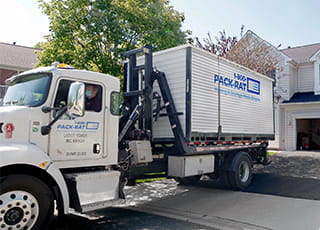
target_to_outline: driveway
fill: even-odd
[[[150,213],[168,216],[220,229],[254,229],[299,230],[303,229],[320,230],[320,152],[307,152],[295,151],[293,152],[280,152],[269,166],[263,167],[256,167],[252,183],[244,192],[228,191],[222,190],[220,185],[208,180],[203,180],[195,186],[177,186],[180,190],[180,194],[173,195],[160,199],[155,199],[146,203],[138,204],[132,208],[136,210],[144,211]]]
[[[267,229],[286,230],[305,229],[320,230],[320,152],[280,152],[269,166],[263,167],[256,167],[252,183],[244,192],[222,190],[221,186],[206,178],[194,186],[180,186],[173,180],[156,181],[151,183],[139,184],[133,187],[126,187],[127,204],[123,206],[92,213],[84,217],[73,216],[69,217],[63,228],[59,227],[55,229],[69,230],[74,229],[139,229],[144,230],[195,229],[240,229],[263,230]]]

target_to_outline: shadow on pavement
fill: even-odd
[[[203,226],[170,218],[129,210],[121,208],[109,208],[103,210],[92,213],[85,217],[74,215],[68,215],[62,222],[58,223],[57,219],[54,220],[52,226],[52,230],[107,230],[105,229],[112,230],[178,230],[182,229],[187,230],[213,230],[213,228]]]
[[[263,194],[268,195],[281,196],[285,197],[305,199],[316,200],[320,200],[320,180],[318,179],[307,178],[284,176],[267,173],[258,173],[253,175],[253,178],[250,186],[243,191],[243,192]],[[220,183],[210,180],[201,180],[197,186],[207,187],[205,188],[225,189]]]
[[[301,178],[297,177],[281,176],[273,174],[254,174],[254,176],[251,184],[244,192],[258,193],[263,194],[281,196],[296,198],[316,200],[320,200],[320,180],[316,179],[308,178]]]

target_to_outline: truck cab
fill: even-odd
[[[43,226],[46,218],[41,210],[52,206],[53,199],[57,200],[63,213],[69,213],[69,202],[72,208],[82,211],[93,209],[105,201],[114,201],[119,199],[119,183],[120,171],[113,170],[118,161],[118,124],[119,92],[120,84],[118,79],[112,76],[83,70],[77,70],[66,65],[56,64],[54,66],[34,69],[12,77],[7,82],[9,87],[0,110],[0,152],[1,182],[0,209],[1,225],[8,227],[19,227],[24,226],[28,229],[37,226]],[[86,88],[96,89],[95,102],[99,104],[93,109],[87,105]],[[50,197],[49,201],[43,202],[33,192],[36,186],[40,186],[46,189]],[[72,93],[77,97],[79,105],[73,105],[73,109],[79,109],[78,113],[74,113],[68,108],[68,103],[76,103],[71,101]],[[29,212],[33,213],[33,218],[23,214],[23,209],[15,203],[25,203]],[[14,180],[21,180],[25,181],[12,186]],[[23,196],[33,197],[29,200],[23,200]],[[101,189],[100,183],[105,184],[106,188]],[[72,87],[78,89],[70,92]],[[35,185],[29,181],[36,181]],[[36,208],[31,208],[33,203]]]

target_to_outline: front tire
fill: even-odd
[[[46,184],[34,176],[19,174],[0,177],[1,184],[0,189],[0,229],[30,229],[35,230],[46,229],[46,227],[53,214],[54,205],[52,192]]]

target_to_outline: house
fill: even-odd
[[[278,59],[278,64],[275,79],[276,80],[274,89],[275,103],[275,141],[270,142],[270,147],[285,150],[320,150],[320,43],[313,44],[296,47],[289,47],[285,49],[279,49],[267,42],[251,31],[249,31],[240,39],[239,44],[244,41],[248,43],[248,39],[252,39],[271,48],[269,52]]]
[[[281,149],[292,150],[308,149],[316,150],[320,150],[320,67],[320,43],[296,47],[279,50],[288,57],[283,75],[285,75],[279,79],[279,86],[286,89],[286,92],[281,94],[283,99],[279,105],[279,146]]]
[[[0,42],[0,98],[2,98],[5,90],[5,80],[10,77],[16,74],[33,68],[37,62],[37,58],[36,51],[39,51],[39,49],[17,45],[14,42],[13,44],[3,43]]]

